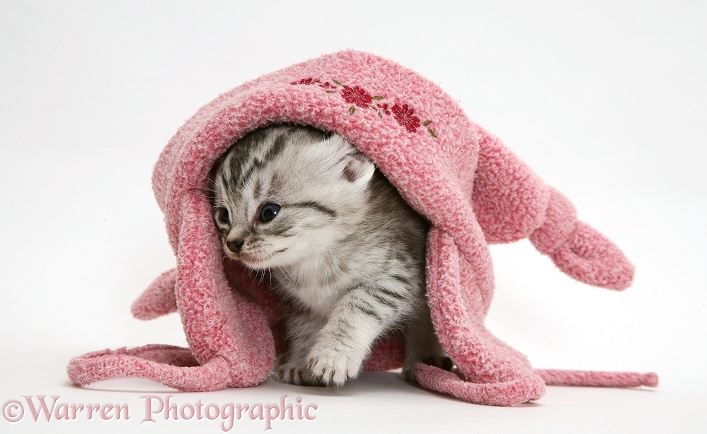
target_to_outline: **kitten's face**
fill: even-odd
[[[242,261],[246,266],[257,269],[287,266],[326,252],[351,233],[352,227],[362,218],[366,208],[366,189],[375,169],[373,165],[340,136],[335,135],[328,137],[323,133],[299,127],[279,126],[262,129],[243,138],[228,152],[213,175],[214,199],[214,219],[222,240],[224,251],[229,257]]]

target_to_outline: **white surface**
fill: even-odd
[[[168,395],[165,387],[141,380],[111,381],[84,390],[69,385],[64,368],[71,357],[96,349],[157,343],[185,344],[177,315],[145,323],[130,318],[129,304],[158,273],[174,264],[150,185],[151,168],[162,148],[181,123],[212,98],[246,80],[302,60],[344,48],[367,50],[391,58],[435,81],[460,102],[471,118],[497,135],[549,183],[559,188],[577,205],[580,217],[613,239],[638,267],[634,286],[622,294],[580,285],[562,274],[526,242],[492,248],[498,289],[488,322],[495,334],[527,354],[536,367],[658,371],[662,384],[654,391],[551,387],[538,403],[514,408],[493,408],[463,403],[414,388],[390,373],[368,374],[342,391],[298,388],[271,382],[259,388],[200,394],[173,394],[181,408],[199,401],[222,409],[228,403],[273,403],[286,394],[317,405],[316,420],[273,422],[275,432],[699,432],[705,430],[705,330],[707,237],[705,232],[707,140],[707,6],[700,2],[402,2],[175,2],[34,2],[2,0],[0,18],[0,262],[1,326],[0,405],[26,396],[57,395],[64,404],[127,404],[130,420],[33,420],[29,415],[14,425],[0,415],[0,432],[157,432],[221,432],[220,421],[159,420],[144,424],[144,394]],[[229,432],[263,432],[263,421],[242,420]]]

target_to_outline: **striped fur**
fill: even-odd
[[[357,376],[375,340],[390,330],[401,329],[407,333],[407,357],[404,369],[405,377],[413,382],[412,368],[416,362],[423,361],[441,366],[449,364],[434,333],[425,296],[425,242],[428,224],[410,208],[375,166],[342,137],[306,127],[281,125],[258,130],[239,140],[219,161],[212,172],[214,219],[227,255],[253,269],[270,271],[288,311],[286,326],[289,350],[279,356],[275,374],[282,381],[297,384],[340,385]]]

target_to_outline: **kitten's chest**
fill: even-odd
[[[319,315],[325,317],[329,316],[334,309],[338,300],[340,299],[340,294],[330,288],[304,287],[306,288],[297,288],[289,291],[300,303],[306,306]]]
[[[303,276],[299,275],[295,278],[287,273],[275,273],[278,284],[281,290],[301,304],[307,307],[316,313],[322,316],[328,316],[334,309],[337,303],[347,291],[348,288],[354,285],[349,276],[344,275],[340,275],[329,278],[322,278],[323,276],[319,274],[309,275]]]

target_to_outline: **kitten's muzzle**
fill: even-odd
[[[233,253],[240,253],[244,243],[244,240],[238,239],[230,241],[226,241],[226,247]]]

